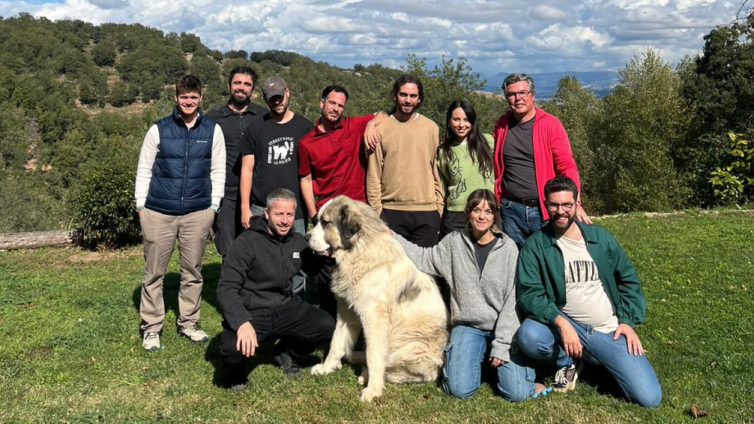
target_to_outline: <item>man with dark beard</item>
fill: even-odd
[[[578,193],[575,181],[565,176],[556,176],[544,185],[545,206],[549,213],[549,223],[527,240],[520,253],[518,265],[517,294],[518,306],[526,318],[517,332],[521,349],[528,356],[554,364],[559,368],[555,376],[554,389],[564,391],[574,388],[583,364],[602,367],[616,380],[624,395],[631,401],[646,407],[657,407],[661,400],[662,392],[654,371],[644,354],[644,348],[633,328],[645,320],[646,301],[634,267],[619,244],[609,232],[598,226],[585,224],[577,220],[578,206]]]
[[[423,247],[432,247],[438,243],[444,202],[444,194],[436,162],[437,152],[439,145],[439,127],[432,121],[417,112],[424,97],[423,87],[418,77],[404,74],[395,81],[392,91],[395,112],[377,127],[377,135],[380,141],[376,146],[374,154],[370,156],[367,174],[366,189],[368,203],[385,221],[391,229],[413,243]]]
[[[238,207],[239,185],[241,165],[240,154],[241,142],[253,121],[267,113],[267,109],[251,102],[252,94],[259,77],[253,68],[241,66],[232,69],[229,76],[228,87],[230,98],[226,104],[210,111],[206,116],[214,120],[221,128],[225,138],[226,160],[225,194],[220,205],[220,210],[214,222],[215,244],[220,255],[224,258],[233,240],[242,232],[240,207]]]

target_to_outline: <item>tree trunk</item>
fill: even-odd
[[[64,247],[77,244],[82,240],[83,229],[73,229],[71,230],[62,230],[37,232],[15,233],[0,234],[0,250],[27,249],[45,247]]]

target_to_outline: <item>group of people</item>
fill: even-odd
[[[148,129],[138,162],[135,196],[144,239],[145,267],[140,306],[144,350],[158,350],[165,315],[161,284],[177,238],[181,271],[177,333],[198,344],[209,339],[198,323],[202,288],[201,261],[209,232],[214,223],[215,243],[223,261],[217,296],[223,314],[221,352],[229,386],[236,391],[246,388],[245,364],[265,338],[279,339],[272,354],[286,375],[299,375],[301,360],[333,335],[336,305],[328,284],[335,263],[330,258],[315,255],[307,246],[304,236],[307,219],[316,224],[318,210],[329,200],[341,194],[369,204],[384,221],[419,270],[443,279],[449,290],[451,333],[443,369],[443,390],[462,399],[478,391],[484,366],[495,370],[499,395],[514,402],[547,395],[550,390],[573,390],[584,364],[607,369],[630,401],[654,408],[661,401],[661,389],[634,328],[644,320],[646,304],[634,267],[614,237],[590,221],[581,204],[578,172],[565,130],[558,119],[535,106],[535,82],[526,74],[510,73],[501,86],[511,110],[499,118],[491,135],[481,133],[473,105],[461,99],[451,103],[447,111],[443,141],[437,124],[418,112],[425,95],[418,77],[404,74],[393,83],[391,110],[355,117],[343,115],[349,96],[347,88],[334,84],[322,90],[321,115],[314,124],[290,109],[291,90],[281,77],[269,77],[260,86],[267,109],[250,101],[259,76],[252,68],[238,67],[229,73],[229,102],[205,115],[199,109],[202,88],[199,79],[188,74],[177,81],[174,112]],[[556,369],[552,388],[535,381],[537,363],[551,363]],[[320,293],[319,308],[305,302],[306,274],[314,279]]]

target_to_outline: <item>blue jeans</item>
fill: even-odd
[[[304,300],[306,299],[306,274],[300,271],[298,275],[294,276],[292,280],[293,286],[292,290],[294,294]],[[304,219],[295,219],[293,227],[295,232],[304,235],[306,234]],[[252,216],[264,216],[264,208],[253,204],[250,204],[251,208]]]
[[[475,394],[481,384],[482,364],[487,360],[486,355],[489,345],[494,338],[494,334],[489,331],[480,330],[472,327],[458,325],[452,328],[449,344],[446,349],[446,358],[443,370],[443,389],[447,394],[459,398],[467,398]],[[510,356],[510,361],[500,366],[495,370],[497,375],[497,391],[504,398],[513,402],[520,402],[530,397],[534,393],[535,370],[527,365],[527,358],[520,351]]]
[[[658,407],[662,397],[662,391],[654,371],[645,355],[635,356],[627,351],[627,343],[624,334],[617,340],[613,340],[613,333],[602,333],[595,330],[590,326],[577,323],[565,315],[560,314],[570,322],[578,335],[583,348],[582,357],[585,363],[604,367],[618,383],[624,394],[629,400],[645,407]],[[559,330],[553,326],[544,324],[528,318],[522,324],[518,333],[518,340],[522,351],[530,357],[546,361],[561,367],[570,365],[573,361],[563,350]]]
[[[503,198],[501,212],[504,233],[510,237],[517,245],[520,250],[527,238],[542,228],[546,222],[543,222],[539,207],[524,206],[523,204]]]

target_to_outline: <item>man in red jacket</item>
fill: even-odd
[[[577,167],[572,155],[570,144],[564,128],[557,118],[534,106],[535,94],[534,80],[526,74],[512,73],[505,78],[502,87],[511,110],[499,118],[493,130],[495,141],[495,192],[502,205],[501,212],[505,233],[511,237],[520,248],[530,235],[540,230],[550,217],[544,205],[544,184],[557,175],[564,175],[575,181],[581,193]],[[578,200],[576,216],[578,221],[592,224]]]

